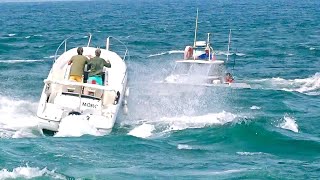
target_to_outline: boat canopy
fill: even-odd
[[[207,45],[206,41],[196,41],[195,46],[198,47],[205,47]]]

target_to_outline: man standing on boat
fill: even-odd
[[[95,52],[95,57],[90,60],[88,64],[89,68],[89,75],[88,82],[94,82],[100,85],[103,85],[102,74],[103,76],[103,68],[106,67],[111,68],[111,65],[109,60],[106,61],[105,59],[101,58],[100,57],[101,51],[98,47]]]
[[[214,60],[214,58],[213,53],[210,54],[210,51],[209,47],[206,47],[205,49],[205,53],[200,55],[199,55],[197,59],[204,60]],[[209,57],[209,53],[210,55]]]
[[[83,53],[83,49],[82,47],[78,47],[77,52],[79,54],[74,56],[69,60],[68,65],[71,65],[70,74],[69,80],[71,80],[79,82],[83,82],[83,77],[84,67],[88,62],[88,58],[82,55]]]

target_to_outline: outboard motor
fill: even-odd
[[[81,115],[81,113],[77,111],[70,111],[68,115]]]

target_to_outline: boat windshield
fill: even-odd
[[[189,74],[194,75],[206,76],[210,67],[210,65],[206,64],[202,64],[194,63],[196,64],[192,64],[192,66],[189,71]]]
[[[225,68],[223,64],[212,64],[210,69],[208,73],[208,76],[223,76],[224,72],[225,72]]]
[[[192,64],[190,63],[177,63],[174,69],[173,74],[188,74],[190,68]]]

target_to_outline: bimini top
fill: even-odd
[[[198,47],[205,47],[207,44],[207,42],[205,41],[196,41],[195,46]]]

